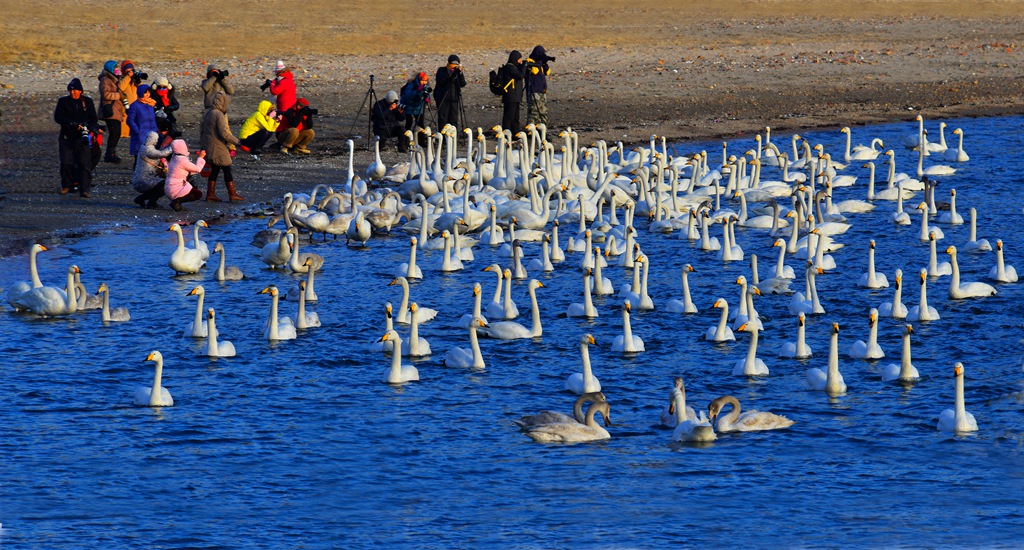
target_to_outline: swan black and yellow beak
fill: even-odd
[[[596,345],[596,341],[594,337],[593,336],[588,334],[587,337],[587,343],[591,345]]]
[[[906,329],[908,334],[913,334],[914,330],[912,325],[909,324],[905,326]]]
[[[741,332],[746,330],[748,326],[749,323],[745,323],[741,325],[738,330],[741,331]]]
[[[963,367],[961,363],[957,363],[954,367],[954,377],[959,377],[963,375]]]
[[[157,355],[159,353],[156,351],[152,351],[154,352],[150,352],[145,360],[148,361],[153,361]]]
[[[389,340],[389,334],[391,333],[387,333],[381,337],[378,341],[379,342],[384,342]]]
[[[839,332],[839,323],[835,322],[833,322],[832,325],[832,332],[836,334],[840,333]]]

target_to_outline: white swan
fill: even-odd
[[[306,302],[306,281],[300,281],[298,284],[298,307],[297,314],[295,318],[295,325],[297,329],[304,329],[320,327],[321,323],[317,312],[306,312],[305,308]]]
[[[939,227],[930,227],[928,223],[929,209],[927,202],[921,202],[916,209],[921,211],[922,217],[921,229],[919,233],[919,240],[923,242],[927,241],[931,238],[930,235],[934,235],[935,240],[940,240],[944,238],[944,233]]]
[[[535,441],[547,443],[577,443],[606,440],[612,436],[595,421],[595,414],[602,413],[606,427],[611,425],[609,404],[605,402],[594,402],[588,410],[583,424],[576,422],[559,422],[530,427],[523,433]]]
[[[1018,281],[1018,276],[1015,267],[1004,263],[1003,248],[1003,244],[1001,240],[996,240],[996,251],[997,261],[995,266],[990,270],[988,275],[989,279],[999,282],[1006,283],[1014,283]]]
[[[184,239],[180,225],[175,223],[168,228],[168,231],[175,231],[177,238],[177,247],[171,256],[168,264],[170,268],[174,270],[176,274],[192,274],[198,272],[205,262],[201,251],[194,249],[185,247]]]
[[[195,313],[194,320],[188,323],[185,327],[183,337],[202,338],[206,338],[208,334],[208,328],[206,320],[204,318],[204,307],[205,290],[202,285],[198,285],[191,290],[186,296],[198,295],[198,301]]]
[[[920,301],[919,305],[911,307],[906,316],[906,320],[911,322],[924,321],[930,321],[939,320],[940,316],[936,308],[932,307],[927,304],[927,285],[926,281],[927,271],[921,268],[919,276],[921,284]]]
[[[214,251],[220,254],[220,259],[218,268],[216,271],[216,280],[220,282],[241,280],[245,277],[243,273],[237,266],[226,266],[226,257],[223,244],[219,242],[215,244]]]
[[[689,264],[683,266],[681,273],[682,299],[672,299],[666,305],[666,310],[671,313],[691,314],[698,313],[698,309],[692,301],[688,281],[688,273],[693,273],[697,271]]]
[[[273,269],[281,266],[286,265],[291,255],[291,240],[295,237],[290,233],[286,231],[281,233],[277,240],[265,244],[261,249],[261,260]]]
[[[503,340],[537,338],[542,336],[543,330],[538,302],[536,296],[536,288],[545,288],[545,284],[533,278],[528,284],[528,289],[531,305],[531,328],[528,329],[524,326],[513,321],[500,321],[491,323],[485,328],[479,330],[479,334],[492,338]]]
[[[870,239],[869,245],[868,271],[861,277],[858,283],[860,287],[875,289],[888,287],[889,283],[884,273],[877,273],[875,270],[875,251],[876,245],[874,239]]]
[[[455,347],[447,352],[445,358],[444,362],[446,366],[456,368],[463,368],[484,369],[486,366],[480,350],[477,332],[477,327],[487,327],[487,322],[483,319],[478,317],[473,320],[468,327],[470,346],[469,350],[462,348]]]
[[[722,298],[718,298],[715,302],[712,307],[721,309],[722,311],[718,325],[710,327],[706,330],[704,339],[708,341],[716,342],[735,341],[735,337],[733,331],[727,324],[728,320],[729,310],[727,301]]]
[[[288,301],[298,301],[301,295],[307,303],[318,302],[318,296],[314,290],[316,269],[309,269],[307,272],[307,278],[304,285],[297,285],[290,288],[286,295],[281,298]],[[308,257],[306,261],[312,263]]]
[[[710,420],[714,425],[716,431],[720,433],[731,432],[744,432],[774,430],[786,428],[793,425],[794,421],[780,415],[765,411],[751,411],[741,412],[741,405],[737,398],[731,395],[726,395],[713,400],[708,407]],[[722,417],[720,413],[726,405],[732,405],[732,411]]]
[[[798,330],[796,342],[784,342],[779,352],[779,357],[783,357],[801,359],[810,358],[813,354],[811,347],[805,343],[805,316],[803,312],[798,313]]]
[[[941,412],[939,418],[937,425],[937,429],[944,432],[953,433],[960,433],[978,431],[978,426],[975,417],[965,409],[964,394],[963,366],[961,362],[956,362],[954,368],[955,387],[954,404],[954,409],[947,409]]]
[[[960,299],[991,296],[996,294],[997,290],[993,286],[986,283],[978,282],[972,282],[960,283],[960,274],[957,259],[957,251],[955,246],[949,246],[946,251],[950,256],[953,269],[948,294],[951,299]]]
[[[593,270],[589,268],[583,272],[583,303],[571,303],[568,307],[566,313],[567,317],[584,317],[593,319],[599,317],[599,313],[593,303],[591,287],[592,284]]]
[[[633,334],[630,319],[631,305],[629,299],[623,301],[622,306],[622,313],[623,333],[615,337],[610,350],[614,351],[628,353],[637,353],[645,351],[645,346],[642,338]]]
[[[472,292],[473,294],[474,305],[472,313],[462,315],[456,325],[460,328],[468,329],[475,319],[479,319],[483,321],[484,325],[488,323],[487,319],[482,314],[481,306],[482,304],[482,288],[480,283],[474,283]]]
[[[987,239],[977,239],[977,229],[976,225],[977,219],[977,214],[976,209],[972,207],[969,209],[970,215],[970,224],[969,241],[964,245],[962,250],[965,252],[980,252],[991,251],[992,247]]]
[[[111,310],[109,304],[109,288],[105,282],[100,285],[97,293],[102,295],[102,302],[101,319],[103,323],[112,322],[125,322],[130,320],[130,313],[125,307],[119,307]]]
[[[207,319],[209,330],[209,336],[206,349],[199,354],[211,357],[234,357],[236,354],[234,344],[228,341],[219,342],[218,339],[219,334],[216,328],[215,319],[215,312],[213,308],[207,309]]]
[[[746,357],[736,362],[732,372],[733,376],[767,376],[770,374],[769,369],[761,358],[756,357],[757,347],[760,330],[750,330],[751,338]],[[745,323],[737,329],[742,332],[748,330],[748,323]]]
[[[924,176],[947,176],[955,174],[957,169],[947,165],[933,165],[923,169],[923,158],[925,155],[923,152],[923,148],[919,148],[917,172],[918,179]]]
[[[299,273],[307,273],[309,269],[320,270],[324,263],[324,258],[320,255],[312,253],[301,253],[297,229],[292,227],[293,238],[291,241],[291,254],[287,265],[292,272]]]
[[[346,244],[349,246],[356,246],[365,247],[367,242],[372,237],[372,225],[366,220],[364,211],[360,210],[356,215],[349,225],[346,231]]]
[[[938,277],[952,274],[952,266],[950,262],[937,262],[937,242],[934,233],[929,233],[929,263],[927,268],[928,276],[937,278]]]
[[[525,415],[513,421],[519,428],[525,431],[533,427],[555,423],[567,423],[576,422],[582,424],[585,422],[585,415],[582,409],[583,405],[588,403],[601,402],[607,401],[606,396],[600,392],[580,394],[575,401],[573,408],[573,415],[571,416],[556,411],[546,410],[534,415]]]
[[[408,281],[403,277],[400,276],[391,281],[387,286],[391,286],[400,285],[402,289],[402,296],[395,321],[402,324],[411,324],[411,316],[408,309],[410,298],[410,289]],[[418,310],[419,315],[418,322],[425,323],[435,318],[438,314],[438,310],[420,306]]]
[[[812,368],[806,371],[806,379],[809,388],[816,391],[823,391],[832,396],[846,394],[847,386],[839,370],[838,355],[838,342],[839,324],[834,322],[831,329],[830,346],[827,370],[823,371],[818,368]]]
[[[895,289],[892,301],[883,303],[877,307],[880,316],[885,317],[891,317],[895,319],[903,319],[907,317],[908,313],[908,309],[902,302],[902,270],[897,269],[895,273]]]
[[[367,348],[372,351],[377,351],[390,352],[393,346],[393,342],[389,341],[385,342],[380,339],[375,339],[367,344]],[[390,301],[385,303],[385,333],[394,330],[393,321],[393,307]]]
[[[964,222],[963,216],[956,212],[956,189],[951,189],[950,192],[951,197],[949,205],[949,211],[941,214],[938,219],[938,222],[943,223],[947,223],[951,225],[962,225]]]
[[[970,160],[969,156],[963,148],[963,133],[962,129],[958,128],[953,131],[953,134],[959,137],[957,148],[947,148],[942,155],[947,162],[966,162]]]
[[[67,269],[66,285],[64,290],[55,287],[43,286],[31,289],[17,298],[16,303],[19,308],[24,309],[43,317],[50,317],[68,315],[75,313],[77,308],[74,279],[76,273],[80,273],[80,269],[73,265]]]
[[[665,427],[671,428],[675,428],[681,420],[698,420],[697,412],[691,407],[687,406],[686,401],[686,392],[682,377],[676,375],[669,396],[669,405],[664,408],[660,415],[660,424]]]
[[[807,262],[807,266],[805,274],[808,296],[798,293],[794,295],[788,307],[791,314],[795,315],[802,312],[808,315],[819,314],[824,314],[825,310],[821,305],[818,296],[815,280],[816,274],[822,274],[823,270],[813,267],[812,262]]]
[[[138,389],[134,395],[134,405],[138,406],[159,407],[164,407],[173,406],[173,399],[170,393],[166,388],[162,387],[162,377],[163,361],[162,354],[158,351],[153,351],[147,356],[146,361],[153,361],[155,364],[155,373],[152,386]]]
[[[593,376],[588,347],[590,345],[597,345],[593,335],[588,333],[582,336],[580,340],[580,351],[582,363],[582,373],[574,373],[567,378],[565,388],[576,394],[588,393],[601,391],[601,384],[597,377]]]
[[[45,246],[38,244],[33,244],[29,253],[29,261],[30,281],[20,281],[7,288],[7,300],[10,306],[16,310],[22,309],[16,302],[18,298],[33,288],[38,288],[43,286],[38,274],[37,263],[37,253],[48,250]]]
[[[685,390],[683,386],[681,377],[676,377],[676,386],[672,391],[671,401],[668,410],[672,419],[672,427],[674,427],[673,440],[679,442],[695,442],[704,443],[716,440],[717,434],[702,410],[698,418],[695,411],[686,405]],[[664,420],[663,412],[663,424],[668,425]]]
[[[889,364],[885,366],[882,375],[882,381],[915,381],[920,378],[918,370],[912,365],[910,336],[913,332],[913,326],[908,324],[904,326],[902,340],[902,351],[900,364]]]
[[[387,384],[400,384],[413,381],[419,381],[419,376],[418,371],[415,366],[401,364],[401,356],[402,340],[396,331],[392,330],[384,335],[380,340],[382,342],[393,342],[391,366],[383,373],[383,382]]]
[[[882,358],[886,355],[877,343],[878,319],[878,310],[872,307],[869,313],[869,335],[867,343],[858,339],[849,349],[848,354],[851,358],[873,360]]]
[[[410,334],[408,339],[403,341],[401,353],[405,356],[418,357],[428,356],[432,354],[432,350],[429,341],[425,338],[419,336],[419,328],[418,313],[419,309],[418,305],[414,302],[408,305],[411,317],[410,330]]]
[[[186,245],[195,250],[197,250],[202,254],[202,258],[204,262],[210,257],[211,253],[209,248],[206,242],[201,240],[199,236],[199,228],[204,227],[209,228],[208,223],[203,220],[199,220],[194,224],[193,239],[191,245]]]
[[[292,320],[287,317],[279,317],[278,312],[279,294],[276,286],[272,285],[260,290],[259,294],[269,294],[271,297],[271,307],[268,319],[264,327],[263,335],[268,341],[283,340],[291,340],[297,337],[296,329]]]
[[[379,136],[375,136],[374,142],[375,158],[373,162],[369,164],[365,172],[368,179],[373,180],[381,180],[387,172],[387,165],[381,161],[379,144],[380,140]]]

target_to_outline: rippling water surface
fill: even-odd
[[[1000,285],[997,297],[953,302],[946,297],[949,276],[930,281],[930,302],[943,318],[914,326],[913,360],[924,378],[909,388],[879,380],[883,365],[899,361],[902,322],[881,319],[878,340],[887,356],[877,363],[850,359],[844,353],[855,340],[868,338],[867,308],[891,300],[892,288],[872,292],[853,285],[867,267],[867,239],[877,240],[876,266],[892,280],[897,267],[905,271],[904,304],[918,304],[917,270],[927,265],[928,247],[918,241],[920,218],[903,228],[887,221],[896,203],[881,201],[873,213],[850,215],[854,228],[836,239],[847,246],[834,254],[840,269],[816,279],[826,315],[808,317],[806,338],[817,354],[806,362],[776,358],[778,347],[797,332],[788,297],[764,296],[755,302],[767,326],[757,353],[772,371],[764,380],[731,376],[732,364],[746,353],[748,337],[720,346],[702,341],[702,333],[719,318],[711,303],[720,296],[736,307],[738,275],[749,274],[749,261],[723,263],[673,235],[652,234],[638,217],[639,241],[651,260],[650,291],[658,310],[632,314],[633,331],[646,341],[647,352],[628,357],[609,350],[622,325],[617,299],[596,298],[601,317],[588,323],[561,314],[582,295],[577,253],[550,274],[530,273],[548,286],[538,291],[545,336],[535,341],[481,341],[487,369],[475,372],[444,367],[444,353],[453,346],[468,347],[466,332],[453,324],[472,307],[471,286],[479,280],[489,300],[495,277],[481,268],[509,261],[482,247],[467,270],[446,276],[431,269],[441,252],[420,252],[425,279],[412,287],[414,300],[441,313],[421,329],[435,355],[416,362],[422,381],[395,388],[380,382],[391,358],[365,350],[364,344],[383,335],[383,303],[400,301],[399,288],[386,286],[409,249],[402,232],[372,240],[367,250],[347,249],[341,241],[305,247],[327,258],[316,282],[322,328],[305,331],[294,341],[269,344],[260,338],[270,299],[256,293],[270,283],[287,290],[300,277],[266,268],[248,242],[266,220],[251,218],[203,231],[207,243],[224,242],[230,260],[248,275],[242,282],[218,284],[209,268],[196,276],[172,278],[166,263],[175,241],[164,225],[131,227],[60,245],[38,256],[43,283],[62,286],[68,264],[78,264],[90,293],[104,280],[112,290],[112,303],[130,308],[132,321],[103,326],[96,311],[51,321],[5,311],[0,317],[3,375],[0,379],[0,541],[15,545],[116,547],[237,546],[288,547],[402,545],[421,547],[492,546],[854,546],[1019,545],[1024,533],[1021,491],[1024,486],[1024,405],[1012,393],[1021,391],[1021,284]],[[949,121],[964,130],[971,160],[941,182],[939,201],[955,186],[960,213],[979,209],[978,238],[1005,240],[1007,262],[1024,268],[1024,239],[1020,239],[1024,148],[1021,118]],[[510,419],[544,409],[570,410],[574,396],[563,390],[565,378],[580,369],[578,338],[587,331],[598,339],[590,354],[612,408],[611,441],[569,446],[537,444],[520,434]],[[746,407],[784,414],[797,422],[787,431],[723,435],[707,448],[680,446],[657,423],[675,375],[685,376],[689,404],[700,409],[718,395],[735,394]],[[200,281],[207,288],[206,304],[217,309],[221,338],[235,342],[238,357],[214,360],[195,356],[201,342],[180,337],[196,306],[188,291]],[[826,365],[830,323],[840,322],[840,366],[850,390],[837,399],[805,389],[805,369]],[[934,429],[939,412],[953,406],[953,361],[964,362],[967,408],[979,421],[978,433],[956,438]],[[159,409],[131,407],[134,390],[151,384],[153,367],[144,357],[155,348],[165,356],[164,382],[176,406]],[[905,123],[853,129],[855,144],[879,137],[896,150],[899,171],[914,173],[915,157],[900,144],[917,126]],[[778,253],[763,230],[738,229],[739,245],[759,256],[761,278],[769,277]],[[679,269],[688,262],[698,270],[689,281],[700,314],[683,317],[665,312],[666,301],[680,296]],[[993,252],[959,255],[963,280],[983,280],[996,260]],[[26,256],[0,262],[0,285],[28,278]],[[836,189],[835,200],[865,197],[867,172],[855,161],[844,173],[860,176],[856,186]],[[840,159],[844,135],[830,131],[805,134]],[[968,226],[945,227],[940,247],[967,242]],[[706,148],[717,163],[720,145],[677,144],[679,154]],[[603,273],[618,285],[629,281],[630,272],[612,266]],[[528,312],[525,281],[512,290],[522,312]],[[754,146],[753,139],[729,143],[736,154]],[[539,255],[539,244],[529,243],[526,259]],[[282,302],[283,314],[293,314],[295,302]],[[762,179],[777,179],[777,170],[765,168]],[[772,136],[787,151],[789,135]]]

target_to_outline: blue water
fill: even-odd
[[[68,264],[78,264],[90,293],[104,280],[112,290],[112,304],[130,308],[132,321],[103,327],[96,310],[52,321],[6,311],[0,315],[2,374],[0,378],[0,544],[12,547],[361,547],[391,545],[418,547],[644,547],[733,545],[739,547],[1018,546],[1024,535],[1024,404],[1011,394],[1021,391],[1022,285],[1000,285],[996,297],[955,302],[947,298],[948,277],[930,281],[929,303],[941,312],[942,320],[915,325],[913,358],[924,379],[909,388],[879,381],[882,365],[899,361],[901,321],[881,319],[878,339],[888,357],[875,363],[845,357],[853,341],[867,338],[867,309],[890,300],[893,288],[871,291],[853,286],[867,265],[867,239],[877,240],[876,266],[892,280],[896,268],[905,271],[904,304],[918,303],[917,270],[927,263],[928,247],[918,241],[919,215],[911,226],[896,227],[887,220],[896,203],[881,201],[873,213],[852,215],[854,228],[836,239],[847,246],[834,254],[840,269],[816,279],[826,315],[808,317],[806,338],[818,355],[806,361],[778,359],[777,348],[796,336],[788,297],[764,296],[755,302],[766,326],[758,351],[772,375],[760,381],[731,376],[732,364],[746,353],[748,337],[720,346],[702,341],[702,333],[719,318],[712,301],[723,296],[736,308],[736,276],[749,273],[748,261],[724,264],[674,235],[651,235],[638,217],[639,240],[651,260],[650,292],[659,310],[633,313],[633,328],[649,350],[630,358],[610,351],[611,339],[622,330],[616,298],[597,298],[600,317],[590,323],[558,315],[582,295],[575,254],[549,274],[532,274],[549,286],[538,291],[544,323],[542,340],[481,343],[487,369],[473,372],[444,367],[444,353],[453,346],[468,347],[467,334],[453,323],[471,308],[471,284],[483,282],[485,303],[493,292],[494,276],[481,268],[508,261],[481,247],[469,269],[450,276],[430,270],[441,252],[420,252],[426,279],[413,286],[413,299],[442,313],[421,329],[435,355],[416,362],[422,381],[394,388],[380,382],[391,357],[366,351],[364,344],[383,335],[383,302],[400,300],[399,288],[386,286],[407,254],[408,240],[401,232],[371,241],[369,250],[348,250],[341,241],[305,247],[328,261],[316,281],[322,327],[306,331],[293,341],[269,344],[260,337],[270,300],[257,292],[270,283],[287,290],[300,277],[265,268],[248,241],[266,220],[247,219],[205,230],[205,241],[225,243],[229,261],[249,276],[241,282],[218,284],[209,268],[198,276],[172,278],[166,263],[175,241],[164,225],[125,227],[53,247],[38,257],[43,283],[62,285]],[[938,188],[940,201],[956,186],[959,212],[979,209],[979,238],[1005,240],[1007,263],[1023,267],[1021,228],[1024,118],[947,121],[965,130],[970,161]],[[579,370],[578,339],[586,331],[596,336],[591,358],[612,407],[611,441],[569,446],[537,444],[521,434],[509,420],[544,409],[570,410],[574,397],[563,390],[565,377]],[[689,404],[700,409],[718,395],[735,394],[746,407],[784,414],[797,422],[786,431],[723,435],[709,447],[672,444],[670,431],[656,426],[675,375],[685,376]],[[180,337],[196,306],[188,291],[200,281],[207,289],[206,304],[217,309],[221,339],[235,342],[238,357],[214,360],[195,356],[201,342]],[[850,390],[838,399],[805,389],[804,370],[826,365],[830,323],[840,322],[840,366]],[[978,433],[955,438],[934,429],[939,412],[953,405],[953,361],[964,362],[967,408],[978,419]],[[155,348],[165,356],[164,382],[176,406],[160,409],[131,407],[133,391],[150,385],[154,366],[143,359]],[[916,123],[853,128],[855,144],[879,137],[896,150],[899,171],[914,173],[913,155],[899,145]],[[762,279],[770,276],[778,251],[763,231],[738,229],[739,245],[759,256]],[[686,262],[697,267],[690,286],[700,315],[668,315],[663,305],[680,294],[679,269]],[[995,262],[995,252],[959,255],[963,280],[982,280]],[[831,130],[800,133],[841,159],[844,135]],[[0,262],[0,286],[28,278],[26,256]],[[844,172],[861,176],[855,187],[835,189],[835,200],[864,197],[867,171],[855,162]],[[948,227],[939,247],[967,242],[968,225]],[[677,144],[679,153],[707,149],[717,163],[720,144]],[[521,311],[529,311],[524,281],[512,289]],[[604,271],[619,286],[630,273],[615,266]],[[730,142],[731,152],[747,151],[754,140]],[[788,151],[789,135],[775,135],[772,140]],[[282,314],[293,314],[295,302],[282,302]],[[530,243],[526,256],[537,257],[540,245]],[[777,179],[775,170],[766,168],[762,179]]]

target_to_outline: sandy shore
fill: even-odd
[[[920,113],[929,119],[1023,113],[1024,100],[1024,16],[964,20],[903,16],[840,21],[817,17],[741,18],[690,25],[686,39],[659,46],[624,45],[573,47],[545,44],[556,59],[550,80],[549,109],[553,128],[574,127],[585,143],[600,139],[637,143],[654,134],[676,141],[749,135],[769,127],[779,132],[912,119]],[[188,213],[140,210],[133,205],[129,166],[102,164],[96,170],[92,200],[60,195],[52,108],[72,76],[81,78],[93,96],[102,60],[86,63],[11,63],[0,68],[0,255],[25,252],[29,242],[51,243],[123,224],[242,215],[242,205],[193,203]],[[289,190],[307,190],[317,183],[339,184],[345,181],[347,164],[346,138],[366,136],[366,109],[360,110],[372,74],[376,76],[376,93],[381,96],[421,69],[432,74],[448,54],[293,55],[286,60],[296,68],[300,93],[321,111],[309,157],[266,154],[258,161],[241,154],[236,161],[236,181],[248,204],[273,201]],[[153,77],[164,74],[177,88],[182,107],[178,117],[187,139],[196,146],[202,101],[198,86],[205,69],[202,59],[148,62],[142,52],[129,56]],[[505,61],[507,50],[464,50],[459,52],[470,81],[464,104],[470,125],[487,129],[500,121],[500,104],[486,89],[487,71]],[[265,96],[257,87],[272,72],[273,58],[209,59],[230,69],[237,91],[229,115],[234,131]],[[362,173],[373,154],[360,148],[355,157],[356,172]],[[387,152],[384,160],[392,163],[406,158]],[[127,157],[127,139],[119,148]]]

